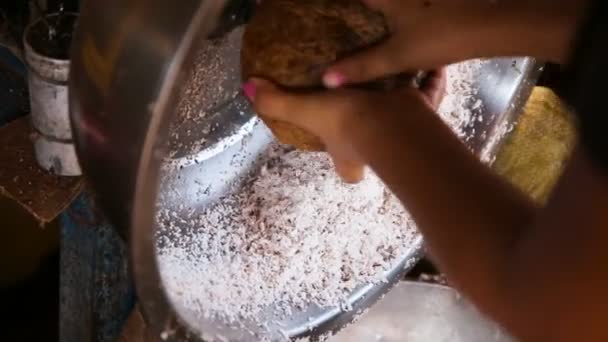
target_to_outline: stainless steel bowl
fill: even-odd
[[[403,341],[414,342],[511,342],[515,341],[500,326],[489,320],[455,290],[447,287],[429,284],[410,282],[402,282],[357,321],[332,338],[327,342],[399,342]]]
[[[272,140],[268,132],[248,111],[241,116],[247,102],[239,96],[227,97],[221,106],[204,109],[212,112],[210,119],[199,122],[192,129],[201,131],[212,122],[218,128],[207,136],[208,142],[199,146],[200,150],[180,150],[185,140],[170,141],[171,122],[175,120],[182,85],[187,78],[194,55],[209,36],[220,37],[245,18],[249,10],[250,1],[234,1],[223,11],[223,1],[182,0],[179,5],[161,0],[136,1],[108,0],[103,2],[85,1],[73,52],[70,85],[71,119],[80,162],[103,207],[120,232],[130,240],[132,263],[138,293],[145,316],[154,336],[178,340],[191,339],[196,341],[203,332],[214,333],[233,330],[219,322],[209,321],[191,322],[185,313],[175,309],[164,290],[156,258],[156,210],[159,197],[166,206],[178,209],[185,202],[190,209],[201,210],[221,196],[238,188],[245,175],[254,171],[264,159],[264,154]],[[478,114],[485,119],[468,127],[474,138],[467,142],[472,149],[490,159],[501,139],[504,128],[513,123],[520,105],[528,96],[538,69],[534,61],[527,58],[507,58],[487,65],[484,74],[493,76],[479,80],[482,89],[479,95],[486,105]],[[311,308],[285,322],[287,335],[294,337],[310,335],[315,336],[338,329],[351,321],[355,312],[371,305],[394,285],[417,259],[422,249],[422,238],[388,275],[389,284],[364,286],[351,296],[353,310]],[[172,152],[171,168],[161,169],[168,152]],[[235,168],[230,161],[240,157],[239,167]],[[187,138],[194,142],[202,137],[195,134]],[[166,170],[174,170],[171,178],[165,175]],[[238,79],[229,86],[238,87]]]

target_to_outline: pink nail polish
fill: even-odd
[[[323,79],[324,85],[328,88],[338,88],[345,84],[346,79],[344,75],[340,73],[336,72],[329,72],[324,75]]]
[[[248,99],[252,102],[254,102],[256,94],[256,89],[255,85],[251,82],[246,82],[242,87],[243,92]]]

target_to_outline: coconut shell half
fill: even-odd
[[[386,38],[389,32],[387,24],[383,15],[368,8],[358,0],[264,0],[257,9],[244,34],[241,56],[243,80],[253,77],[265,78],[291,91],[309,91],[323,89],[322,77],[327,67],[338,60],[379,42]],[[324,145],[317,137],[293,125],[266,118],[263,113],[258,113],[281,143],[292,145],[299,149],[313,151],[324,151]]]

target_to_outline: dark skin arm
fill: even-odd
[[[427,70],[468,59],[507,56],[534,56],[544,61],[563,62],[567,60],[572,41],[587,4],[586,0],[563,0],[557,3],[553,0],[513,0],[505,1],[475,0],[362,0],[370,7],[384,13],[387,18],[392,34],[385,42],[337,63],[328,70],[325,76],[325,83],[330,88],[349,83],[358,83],[405,71]]]
[[[596,170],[582,150],[576,153],[548,207],[541,210],[525,196],[495,175],[469,152],[435,114],[426,97],[411,89],[382,94],[343,89],[316,95],[294,95],[282,92],[268,82],[255,81],[258,87],[254,100],[255,107],[276,118],[288,118],[282,113],[288,113],[291,121],[318,134],[327,142],[334,154],[345,160],[358,160],[371,166],[395,193],[409,210],[425,237],[434,259],[453,282],[483,310],[499,321],[523,341],[608,341],[608,330],[604,328],[604,318],[608,316],[608,296],[604,295],[608,284],[608,248],[604,247],[608,239],[608,181],[605,175]]]
[[[608,341],[608,332],[604,322],[608,314],[608,296],[604,294],[608,286],[608,176],[594,165],[584,149],[578,148],[547,207],[539,208],[524,195],[495,175],[466,149],[435,114],[432,91],[408,89],[385,93],[378,93],[347,89],[337,89],[316,94],[298,95],[287,93],[262,80],[252,80],[245,88],[257,111],[280,120],[291,122],[321,137],[337,165],[337,170],[346,180],[356,181],[361,165],[370,165],[397,195],[412,214],[425,238],[435,260],[456,286],[482,309],[503,324],[515,335],[525,341]],[[585,2],[565,1],[558,4],[543,0],[528,2],[517,0],[489,5],[489,1],[439,0],[432,3],[450,6],[454,21],[438,11],[418,6],[421,12],[415,13],[417,1],[365,0],[391,16],[394,35],[405,41],[386,41],[390,48],[378,47],[341,62],[330,69],[329,76],[338,70],[340,82],[326,76],[328,87],[370,79],[397,71],[431,67],[465,58],[509,54],[533,55],[559,61],[565,59]],[[402,12],[395,4],[400,3],[417,20],[400,21]],[[500,13],[490,11],[493,5],[509,7]],[[429,36],[428,23],[435,34]],[[473,10],[469,4],[481,4]],[[450,29],[442,30],[440,24]]]
[[[608,315],[608,297],[603,293],[608,285],[608,183],[606,175],[596,170],[583,150],[577,151],[548,207],[542,211],[520,193],[477,162],[436,117],[421,109],[409,111],[398,118],[384,118],[390,125],[370,129],[367,122],[365,131],[370,133],[357,144],[358,150],[368,157],[369,165],[378,172],[411,212],[426,239],[432,255],[451,280],[478,305],[525,341],[607,341],[605,319]],[[380,140],[384,141],[381,149],[370,142]],[[394,156],[400,156],[396,163]]]

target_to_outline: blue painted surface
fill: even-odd
[[[61,274],[60,289],[60,341],[94,342],[116,341],[135,303],[135,292],[129,268],[127,248],[125,243],[99,213],[89,196],[81,195],[62,216],[61,253],[60,270]]]
[[[18,58],[13,55],[11,51],[0,45],[0,126],[1,126],[19,117],[29,113],[29,99],[27,89],[26,67]]]
[[[14,70],[23,77],[26,77],[27,69],[23,62],[17,57],[7,48],[3,46],[0,46],[0,60],[5,61],[8,67],[12,68]]]

